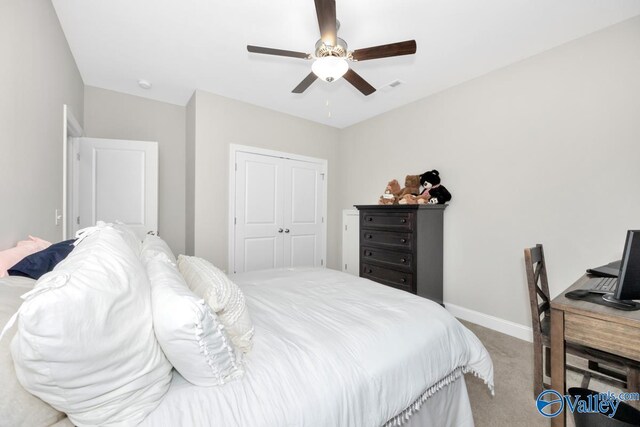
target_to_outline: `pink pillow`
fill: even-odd
[[[15,247],[0,252],[0,278],[8,275],[6,271],[12,267],[24,258],[30,255],[50,247],[51,243],[40,238],[29,236],[29,240],[19,241]]]

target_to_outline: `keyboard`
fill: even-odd
[[[590,279],[587,284],[587,288],[590,292],[603,293],[608,293],[613,292],[616,288],[618,279],[614,277],[604,277],[598,278]]]

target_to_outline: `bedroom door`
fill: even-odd
[[[98,221],[113,222],[120,221],[132,228],[141,239],[150,231],[157,232],[158,214],[158,146],[156,142],[84,138],[76,138],[74,146],[77,154],[75,171],[77,171],[75,185],[78,197],[74,197],[75,224],[75,230],[94,225]]]
[[[284,262],[283,267],[320,266],[325,265],[321,255],[323,234],[323,194],[325,174],[321,164],[286,159],[284,167],[284,210],[283,215],[284,233]]]
[[[233,241],[233,255],[230,268],[236,273],[272,268],[309,266],[324,266],[325,228],[324,224],[325,172],[325,164],[239,151],[235,153],[235,190],[233,231],[231,237]]]
[[[235,234],[235,264],[233,268],[233,272],[242,272],[281,267],[283,263],[284,251],[284,227],[282,219],[283,199],[282,185],[284,178],[284,159],[245,153],[237,153],[236,161]]]

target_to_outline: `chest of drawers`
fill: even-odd
[[[370,205],[357,205],[360,216],[360,276],[396,288],[410,292],[442,304],[443,292],[443,217],[446,205],[396,205],[392,206]]]

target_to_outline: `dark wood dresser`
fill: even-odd
[[[443,216],[446,205],[357,205],[360,215],[360,276],[389,286],[407,291],[432,300],[440,304],[443,304]]]

